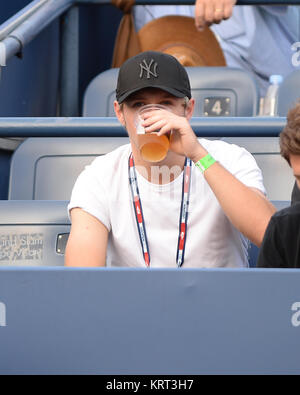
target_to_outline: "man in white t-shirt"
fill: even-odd
[[[115,111],[119,120],[128,132],[130,143],[94,160],[79,176],[73,190],[69,208],[72,225],[66,252],[66,266],[102,266],[107,265],[129,267],[247,267],[247,238],[259,246],[270,218],[276,210],[266,198],[261,172],[252,156],[245,149],[223,142],[197,138],[189,123],[194,109],[194,100],[191,96],[190,83],[185,69],[173,56],[149,50],[126,61],[120,68],[116,92]],[[170,141],[169,150],[165,158],[155,163],[146,161],[139,150],[135,121],[138,110],[149,104],[163,105],[166,109],[146,111],[142,124],[147,134],[159,130],[159,135],[167,135]]]

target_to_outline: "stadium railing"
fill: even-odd
[[[102,154],[111,149],[118,142],[114,140],[110,145],[104,138],[126,138],[127,134],[116,118],[101,117],[99,118],[0,118],[0,137],[27,137],[70,138],[70,148],[65,149],[66,143],[59,145],[52,144],[47,146],[46,142],[39,141],[40,147],[30,151],[28,142],[19,148],[15,153],[12,160],[9,193],[11,199],[34,199],[33,191],[34,187],[33,177],[38,168],[37,163],[40,156],[68,156],[72,154],[71,148],[73,144],[76,155],[82,155],[82,169],[89,159],[88,149],[86,144],[79,149],[75,137],[85,138],[90,137],[99,138],[99,147],[92,150],[89,155]],[[278,136],[285,124],[285,118],[236,117],[212,118],[200,118],[196,117],[191,120],[192,127],[199,137],[214,138],[221,138],[225,141],[243,146],[254,155],[263,172],[267,193],[271,200],[289,200],[293,182],[293,176],[286,162],[280,157],[279,152]],[[53,196],[62,196],[65,200],[70,194],[70,189],[63,195],[54,193],[48,198],[53,200]],[[74,156],[74,168],[80,169],[79,161],[76,165]],[[74,169],[71,180],[75,181],[76,175]],[[24,188],[24,193],[19,192],[22,184]],[[47,195],[36,195],[46,199]],[[101,141],[106,144],[100,148]],[[274,174],[278,176],[274,181]],[[33,146],[37,147],[32,139]]]

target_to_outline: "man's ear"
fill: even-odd
[[[117,117],[119,121],[122,125],[123,126],[125,127],[125,121],[122,108],[121,108],[120,104],[116,101],[114,101],[114,110]]]
[[[195,101],[194,98],[191,98],[189,101],[185,111],[185,115],[188,120],[190,120],[193,114],[195,105]]]

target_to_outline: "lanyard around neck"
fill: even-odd
[[[179,229],[177,249],[176,260],[177,266],[181,267],[184,261],[186,237],[187,237],[187,224],[190,189],[192,162],[188,157],[185,160],[182,185],[182,193],[179,223]],[[131,190],[136,221],[141,246],[146,266],[150,267],[150,256],[145,224],[142,207],[134,161],[132,153],[130,154],[128,165],[129,182]]]

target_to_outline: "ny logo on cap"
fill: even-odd
[[[148,66],[147,61],[144,59],[142,63],[140,63],[140,78],[143,78],[144,71],[147,73],[146,76],[147,79],[150,79],[150,75],[157,78],[158,76],[157,71],[157,67],[158,65],[156,61],[155,64],[153,59],[152,58]],[[151,70],[151,66],[153,70],[152,72]]]

